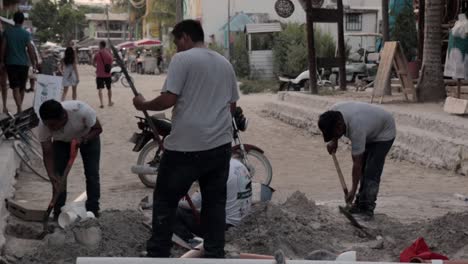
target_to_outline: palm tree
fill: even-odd
[[[425,11],[424,42],[422,66],[422,76],[421,81],[418,86],[418,98],[420,102],[435,101],[443,100],[446,96],[442,72],[441,52],[442,36],[441,24],[443,5],[443,0],[425,0]]]

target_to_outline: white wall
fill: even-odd
[[[305,13],[298,0],[292,0],[295,6],[295,11],[292,16],[286,19],[280,18],[276,13],[274,9],[275,0],[231,0],[231,15],[233,15],[237,12],[252,13],[267,13],[270,15],[270,19],[277,19],[284,22],[292,21],[293,22],[305,23]],[[228,21],[228,0],[202,0],[202,15],[203,17],[202,22],[205,32],[206,38],[214,33],[217,42],[221,42],[223,39],[223,32],[219,30]]]

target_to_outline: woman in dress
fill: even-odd
[[[72,89],[72,99],[75,100],[77,99],[77,86],[79,82],[79,76],[77,68],[77,64],[74,50],[70,47],[66,47],[65,54],[63,59],[61,62],[61,70],[63,78],[62,80],[62,84],[64,88],[62,97],[62,101],[64,101],[66,97],[68,89],[71,85]]]

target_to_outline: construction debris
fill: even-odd
[[[240,226],[229,229],[226,235],[226,246],[227,256],[233,258],[250,253],[271,256],[280,249],[288,259],[300,259],[331,260],[339,254],[346,251],[357,251],[357,261],[398,261],[400,252],[419,237],[424,237],[433,250],[448,256],[468,257],[468,225],[468,213],[451,213],[433,220],[409,224],[404,224],[385,215],[376,214],[374,221],[365,224],[378,236],[374,240],[365,236],[334,208],[315,204],[313,201],[308,200],[304,194],[296,191],[284,204],[261,203],[254,205],[251,213]],[[63,230],[59,229],[49,236],[33,250],[19,254],[8,251],[4,257],[14,263],[36,264],[51,263],[75,263],[78,256],[97,257],[139,257],[141,252],[145,250],[146,242],[150,235],[149,229],[142,224],[144,218],[140,211],[104,211],[98,221],[98,225],[101,231],[102,239],[96,246],[91,247],[77,243],[72,227]],[[181,256],[187,250],[175,245],[172,253],[175,258]],[[81,227],[91,228],[97,226],[95,220],[80,223]],[[32,230],[25,228],[12,230]]]

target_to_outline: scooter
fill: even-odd
[[[121,83],[123,86],[128,88],[129,86],[129,84],[126,78],[123,76],[122,69],[120,66],[114,65],[111,69],[111,79],[112,83],[116,83],[120,78]],[[133,77],[131,77],[132,79],[133,82]]]

